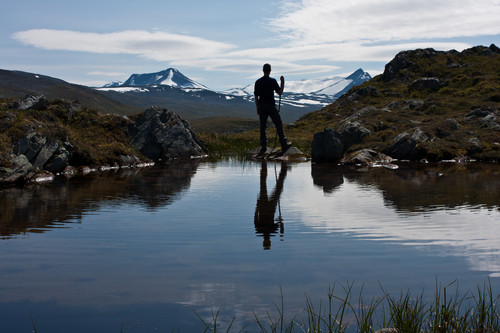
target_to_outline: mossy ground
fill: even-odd
[[[294,130],[309,133],[321,131],[325,126],[336,128],[342,121],[364,107],[374,106],[377,110],[367,113],[355,120],[371,131],[371,135],[365,138],[361,144],[351,147],[350,151],[362,148],[381,150],[391,145],[396,135],[405,132],[410,132],[417,127],[421,128],[431,139],[423,145],[429,160],[449,159],[456,156],[467,155],[480,160],[500,160],[500,129],[493,127],[488,127],[482,120],[475,117],[466,117],[470,112],[477,109],[488,110],[497,118],[492,124],[499,124],[500,112],[500,54],[485,54],[485,48],[478,47],[462,52],[441,52],[429,57],[418,57],[418,53],[408,55],[413,65],[399,71],[398,76],[388,81],[380,75],[358,87],[354,88],[334,103],[322,109],[304,116],[295,123]],[[444,86],[437,91],[411,89],[411,83],[415,80],[428,77],[438,78]],[[378,94],[374,96],[365,96],[357,98],[349,98],[357,90],[369,86],[376,87]],[[449,119],[454,119],[459,125],[458,129],[448,129]],[[423,101],[423,104],[412,106],[407,103],[411,100]],[[470,139],[479,141],[479,147],[471,147]],[[393,107],[387,108],[390,103]]]
[[[12,107],[13,100],[7,99],[0,99],[0,155],[4,158],[12,152],[13,145],[32,130],[51,141],[61,143],[69,142],[74,148],[71,165],[101,165],[112,164],[118,160],[120,155],[128,155],[133,154],[140,156],[138,152],[129,145],[128,128],[132,121],[125,117],[112,114],[102,114],[94,110],[82,107],[70,109],[72,104],[63,100],[54,100],[41,109],[15,110]]]

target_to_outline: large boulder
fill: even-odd
[[[316,133],[313,138],[311,149],[312,162],[318,163],[329,162],[334,162],[338,161],[342,158],[344,150],[344,145],[342,141],[342,137],[339,133],[328,127],[322,132]]]
[[[413,81],[411,85],[410,86],[410,90],[435,92],[442,88],[445,84],[441,82],[438,78],[430,77],[426,77],[428,78],[421,78]]]
[[[176,114],[163,108],[151,107],[142,114],[130,128],[130,134],[132,138],[131,145],[138,150],[145,156],[154,160],[163,159],[167,159],[188,158],[194,156],[200,156],[205,154],[202,144],[191,129],[189,123],[181,118]]]
[[[382,79],[387,82],[397,77],[405,81],[409,78],[404,74],[402,74],[402,70],[415,66],[416,63],[411,59],[414,58],[416,59],[421,58],[430,58],[440,53],[431,48],[425,49],[420,49],[408,51],[403,51],[397,54],[389,63],[385,65],[384,71],[382,75]]]

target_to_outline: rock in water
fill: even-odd
[[[341,135],[337,132],[330,128],[325,128],[323,132],[316,133],[313,138],[311,149],[312,161],[316,163],[331,162],[335,162],[340,160],[343,156],[344,146]]]
[[[151,107],[143,113],[131,127],[130,132],[132,138],[131,145],[137,149],[145,156],[152,159],[166,159],[189,158],[193,156],[201,156],[205,154],[202,144],[191,129],[189,123],[181,118],[176,114],[170,111],[156,107]]]

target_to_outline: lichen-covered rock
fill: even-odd
[[[130,133],[132,138],[131,145],[138,150],[145,156],[152,159],[167,159],[186,158],[203,155],[204,151],[201,143],[191,129],[189,123],[181,118],[176,114],[166,109],[161,109],[157,107],[151,107],[141,115],[130,129]]]
[[[69,165],[69,161],[71,157],[71,151],[73,150],[73,146],[67,142],[62,146],[58,146],[58,149],[53,153],[51,158],[45,166],[44,169],[50,172],[55,173],[59,173],[63,171]]]
[[[33,168],[32,164],[28,160],[25,155],[16,155],[12,154],[7,167],[0,167],[0,184],[6,184],[15,183],[23,179]]]
[[[397,159],[404,160],[418,160],[425,156],[425,152],[419,147],[419,144],[425,142],[429,141],[428,135],[424,133],[421,129],[416,127],[411,135],[407,132],[402,133],[398,135],[394,139],[393,144],[389,147],[383,150],[383,153]]]
[[[37,109],[37,110],[45,108],[46,106],[49,102],[47,98],[45,96],[41,95],[27,95],[27,96],[18,102],[15,103],[14,106],[15,109],[20,110]]]
[[[346,150],[350,147],[356,144],[361,142],[366,136],[370,135],[371,132],[360,124],[359,122],[346,122],[340,126],[338,130],[340,133],[344,147],[343,149]]]
[[[371,149],[363,149],[354,152],[345,156],[341,161],[344,164],[366,165],[369,166],[382,165],[386,165],[390,164],[393,160],[391,157],[379,152],[375,151]]]

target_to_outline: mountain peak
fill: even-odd
[[[119,86],[136,87],[142,87],[164,85],[173,87],[178,88],[201,89],[208,89],[205,86],[185,76],[181,72],[174,68],[169,68],[159,72],[140,74],[133,74],[122,84]]]

